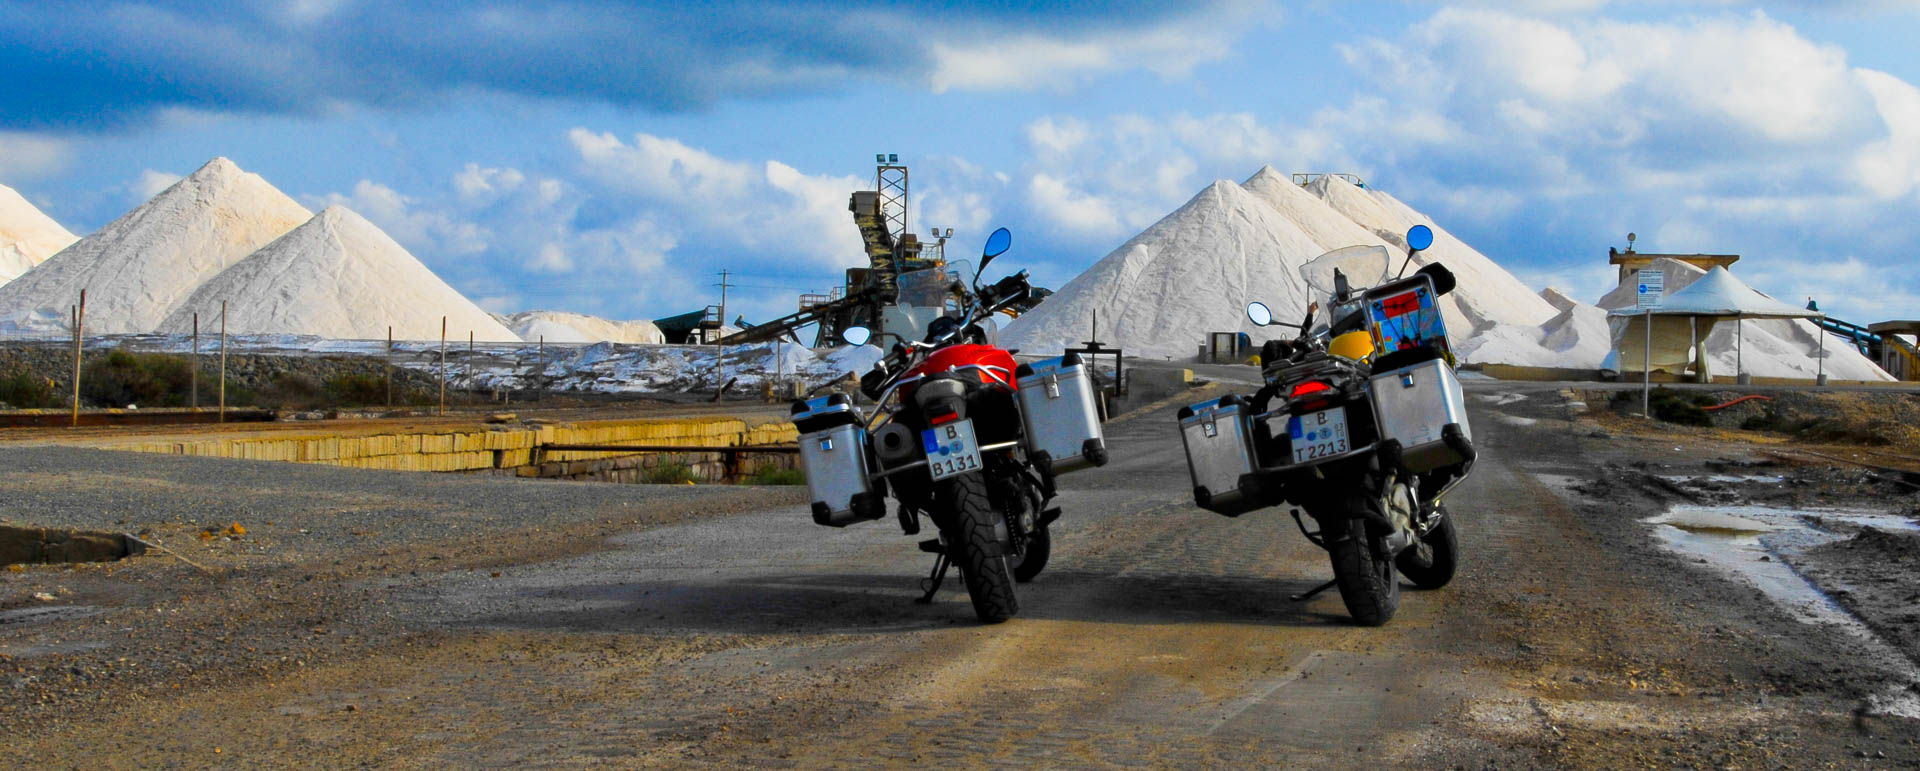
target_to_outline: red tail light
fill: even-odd
[[[953,412],[948,412],[931,415],[929,419],[930,426],[938,426],[953,422],[959,419],[958,413]]]
[[[1305,398],[1320,394],[1324,397],[1332,397],[1335,392],[1327,383],[1319,381],[1305,381],[1294,386],[1289,393],[1289,400],[1298,403]],[[1331,403],[1331,398],[1320,398],[1313,401],[1299,404],[1299,409],[1310,411],[1321,409]]]
[[[1314,394],[1333,390],[1328,384],[1318,381],[1305,381],[1294,386],[1289,394],[1289,399],[1297,399]]]

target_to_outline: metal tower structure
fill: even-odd
[[[876,154],[876,190],[878,194],[880,215],[885,229],[895,244],[901,243],[908,229],[909,181],[908,167],[899,163],[897,154]]]

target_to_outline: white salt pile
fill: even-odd
[[[547,310],[525,311],[501,318],[502,323],[524,340],[566,343],[610,342],[619,343],[652,344],[664,343],[664,336],[657,326],[646,320],[617,321],[571,312]]]
[[[227,302],[227,329],[230,334],[298,334],[340,339],[385,339],[390,325],[395,339],[432,340],[441,336],[443,316],[448,339],[465,340],[470,331],[478,341],[520,341],[519,337],[446,283],[379,228],[348,209],[334,205],[203,283],[158,326],[159,332],[178,333],[192,329],[192,314],[198,312],[203,333],[217,317],[223,300]]]
[[[1001,336],[1002,344],[1032,353],[1050,353],[1089,338],[1093,313],[1098,311],[1101,341],[1121,346],[1128,354],[1156,358],[1191,359],[1207,332],[1255,331],[1263,339],[1274,335],[1251,327],[1244,315],[1245,303],[1256,298],[1268,304],[1284,320],[1296,320],[1307,305],[1309,292],[1296,267],[1326,250],[1281,211],[1232,181],[1220,180],[1209,186],[1180,208],[1154,224],[1072,280],[1030,312],[1011,322]]]
[[[77,237],[42,212],[12,188],[0,184],[0,285],[9,282],[76,241]]]
[[[42,264],[0,288],[0,332],[66,333],[70,324],[69,309],[86,289],[88,333],[122,334],[151,332],[203,282],[311,218],[313,214],[255,174],[247,173],[226,158],[215,158],[197,171],[110,224],[51,257]]]

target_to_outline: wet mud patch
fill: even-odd
[[[1793,559],[1794,566],[1827,589],[1829,595],[1910,659],[1920,663],[1920,528],[1886,528],[1869,525],[1860,527],[1852,536],[1805,550]]]

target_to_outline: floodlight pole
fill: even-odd
[[[1824,386],[1827,382],[1824,373],[1824,352],[1826,332],[1822,323],[1816,321],[1816,333],[1819,338],[1819,351],[1817,361],[1817,367],[1816,386]],[[1826,317],[1822,315],[1820,320],[1824,321]]]

